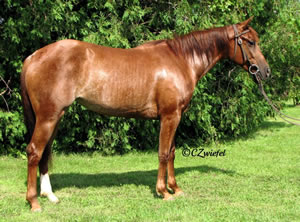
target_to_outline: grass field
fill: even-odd
[[[181,148],[177,150],[175,164],[178,183],[186,194],[171,201],[164,201],[155,195],[155,188],[158,162],[157,153],[135,153],[122,156],[104,157],[97,154],[89,155],[55,155],[51,176],[53,190],[60,200],[60,204],[52,204],[45,198],[38,197],[44,211],[40,213],[31,213],[25,198],[26,186],[26,160],[4,156],[0,157],[0,221],[190,221],[300,221],[300,127],[290,125],[279,120],[272,119],[267,121],[256,131],[244,138],[209,147],[204,147],[207,151],[219,149],[226,150],[225,156],[219,157],[183,157]],[[288,108],[284,110],[287,114],[300,117],[300,107]]]

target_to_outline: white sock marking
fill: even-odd
[[[40,180],[41,192],[41,196],[47,196],[50,201],[55,203],[59,202],[58,198],[56,197],[52,191],[52,189],[49,176],[47,172],[46,174],[43,175],[42,173],[40,176]]]

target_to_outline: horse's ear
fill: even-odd
[[[253,17],[252,15],[250,18],[240,23],[239,22],[239,27],[243,30],[245,30],[248,26],[251,21],[252,21]]]

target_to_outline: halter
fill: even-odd
[[[251,40],[244,36],[242,36],[250,31],[249,29],[244,31],[238,34],[238,30],[236,26],[237,25],[233,25],[234,33],[235,46],[234,47],[234,55],[232,59],[234,59],[236,54],[237,46],[238,44],[241,48],[241,49],[243,56],[243,66],[247,61],[249,65],[248,71],[253,75],[254,75],[259,85],[259,89],[266,100],[269,104],[279,115],[282,119],[291,124],[297,125],[300,126],[300,124],[296,122],[297,123],[290,121],[292,120],[296,121],[300,121],[300,119],[295,118],[287,115],[281,112],[272,102],[268,97],[264,90],[263,85],[261,80],[261,76],[257,76],[260,72],[258,65],[254,64],[251,63],[248,56],[247,52],[248,51],[249,54],[249,49],[247,45],[246,44],[247,50],[247,51],[244,49],[242,38],[250,42]],[[254,69],[256,71],[251,71]]]
[[[242,45],[243,41],[242,38],[250,42],[251,40],[244,36],[242,36],[250,31],[249,29],[244,31],[240,33],[238,33],[238,29],[237,29],[236,25],[233,25],[234,33],[234,38],[235,42],[234,49],[234,54],[233,59],[235,58],[237,47],[238,44],[241,48],[242,53],[243,57],[243,63],[244,65],[247,61],[249,64],[249,70],[248,68],[249,73],[250,73],[256,76],[260,71],[258,65],[254,64],[251,63],[248,56],[247,52],[248,51],[249,54],[249,49],[247,45],[246,48],[247,46],[247,51],[244,48],[243,43]],[[256,71],[253,71],[254,70]]]

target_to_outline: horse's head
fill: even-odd
[[[259,78],[264,80],[270,76],[271,72],[270,68],[263,55],[259,47],[259,39],[256,31],[252,28],[248,26],[253,17],[252,17],[247,20],[241,23],[231,26],[229,32],[228,31],[230,41],[229,54],[229,58],[236,63],[242,66],[245,70],[254,75],[258,75]]]

